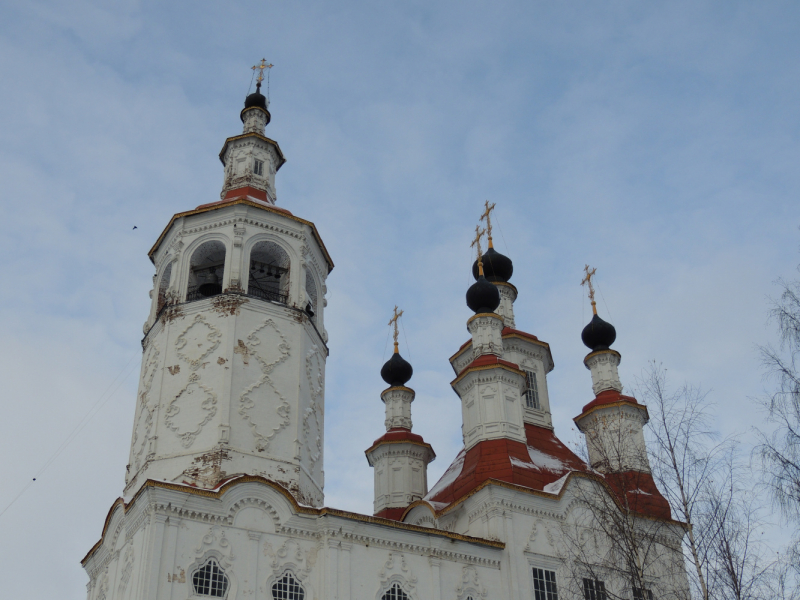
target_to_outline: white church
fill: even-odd
[[[621,391],[614,328],[596,315],[582,333],[587,347],[587,401],[574,421],[587,440],[587,463],[558,441],[552,425],[547,375],[554,367],[548,343],[515,328],[512,261],[491,247],[491,206],[487,205],[488,250],[472,265],[475,282],[467,292],[469,338],[449,359],[455,374],[451,386],[462,402],[463,447],[439,481],[429,487],[426,468],[435,456],[433,446],[412,432],[412,368],[396,350],[383,369],[386,431],[365,453],[374,474],[374,515],[364,515],[324,506],[324,457],[325,374],[328,335],[325,328],[326,280],[334,266],[315,224],[276,204],[275,175],[286,160],[277,142],[264,135],[271,116],[259,84],[242,109],[243,132],[226,140],[219,154],[225,173],[220,199],[174,215],[148,254],[155,267],[151,311],[144,326],[142,363],[125,489],[108,512],[99,540],[82,561],[89,578],[87,600],[318,600],[523,600],[687,598],[689,593],[681,546],[686,527],[674,519],[650,472],[643,434],[648,409]],[[653,543],[634,556],[638,578],[625,577],[626,564],[613,564],[613,533],[592,524],[598,518],[585,499],[598,498],[626,523],[643,531],[658,527]],[[605,451],[613,441],[621,442],[622,452]]]

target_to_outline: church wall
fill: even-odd
[[[271,599],[271,585],[289,569],[304,589],[308,600],[317,598],[377,600],[396,581],[413,600],[465,598],[471,589],[475,592],[505,588],[500,561],[502,550],[418,531],[410,531],[335,515],[297,514],[285,496],[266,484],[254,482],[234,485],[220,498],[205,497],[183,491],[150,487],[142,492],[125,514],[120,506],[113,514],[102,545],[91,554],[85,565],[90,577],[86,600],[173,599],[195,598],[191,575],[212,556],[229,578],[228,599],[255,598]],[[488,597],[501,597],[492,591]]]

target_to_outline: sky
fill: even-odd
[[[461,412],[448,359],[467,338],[465,296],[473,258],[469,245],[485,199],[495,202],[495,247],[514,260],[516,326],[549,342],[556,365],[547,382],[557,436],[579,443],[572,420],[593,396],[579,333],[592,314],[580,282],[586,262],[597,268],[598,311],[616,327],[621,379],[629,392],[652,360],[665,367],[674,386],[687,382],[703,387],[721,434],[740,433],[747,445],[764,419],[755,402],[767,390],[757,346],[777,341],[767,317],[776,279],[798,277],[800,168],[800,5],[793,2],[682,1],[570,1],[243,2],[29,1],[0,3],[0,249],[7,262],[0,291],[0,378],[1,509],[26,490],[0,518],[0,563],[8,597],[83,599],[88,579],[78,562],[99,538],[107,511],[122,490],[131,436],[143,324],[148,314],[153,271],[147,252],[173,214],[217,199],[223,180],[218,153],[226,137],[241,133],[240,109],[251,84],[251,66],[263,57],[272,63],[268,136],[278,141],[288,161],[276,176],[278,204],[315,223],[336,265],[329,278],[325,319],[330,338],[326,388],[325,505],[371,514],[373,475],[362,452],[383,432],[380,368],[391,352],[388,323],[395,303],[403,309],[401,351],[414,367],[413,429],[433,445],[438,457],[428,468],[432,486],[461,448]]]

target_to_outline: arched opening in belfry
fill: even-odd
[[[225,245],[221,241],[214,240],[203,243],[195,250],[191,257],[189,277],[186,300],[188,302],[214,296],[222,293],[222,284],[224,273],[224,267],[226,251]]]
[[[170,282],[172,267],[173,263],[171,261],[163,271],[158,284],[157,295],[157,313],[161,311],[166,304],[167,299],[166,296]]]
[[[305,312],[312,318],[314,318],[318,309],[318,296],[316,284],[313,276],[310,270],[306,268],[306,279],[305,283],[306,291],[308,297],[306,306],[304,308]]]
[[[247,295],[284,304],[288,304],[290,259],[285,250],[278,244],[268,241],[255,243],[250,253]]]

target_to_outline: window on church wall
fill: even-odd
[[[211,558],[199,569],[192,575],[192,583],[195,594],[202,596],[224,598],[227,593],[229,585],[229,580],[215,559]]]
[[[164,270],[159,281],[157,293],[157,308],[156,312],[159,314],[166,304],[166,295],[170,281],[173,262],[170,262]]]
[[[253,171],[255,175],[259,176],[263,176],[264,172],[264,163],[262,160],[256,159],[254,161],[254,167]]]
[[[637,588],[633,587],[633,600],[654,600],[653,592],[651,590],[644,588]]]
[[[250,253],[249,277],[248,282],[247,294],[254,297],[283,304],[288,304],[289,286],[289,271],[290,263],[289,256],[283,248],[274,242],[265,241],[256,243]]]
[[[187,302],[208,298],[222,293],[222,285],[226,250],[225,246],[221,241],[213,240],[204,243],[195,250],[191,257],[189,279],[186,298]]]
[[[530,409],[540,409],[538,386],[537,376],[535,372],[526,370],[526,386],[525,397],[526,407]]]
[[[274,600],[304,600],[305,596],[305,592],[301,585],[295,578],[291,572],[287,572],[272,585],[272,596]]]
[[[395,582],[390,589],[385,592],[382,597],[382,600],[409,600],[408,596],[401,587],[400,584]]]
[[[534,600],[558,600],[556,580],[556,572],[538,568],[533,568],[534,594]]]
[[[584,578],[583,583],[584,600],[607,600],[604,581],[594,579]]]

